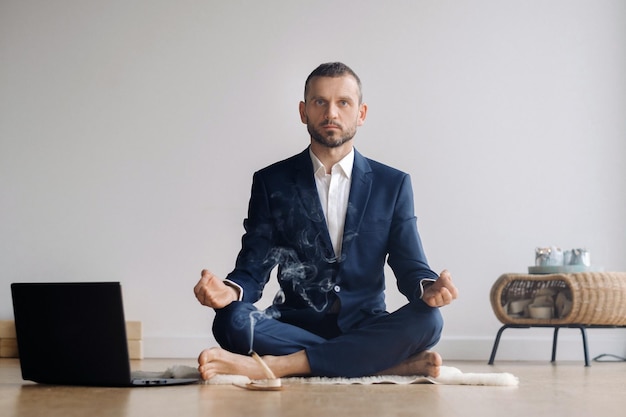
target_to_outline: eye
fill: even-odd
[[[313,102],[318,106],[324,106],[326,104],[325,100],[321,99],[317,99]]]
[[[349,104],[349,102],[345,100],[341,100],[343,101],[340,101],[340,105],[343,107],[347,107]]]

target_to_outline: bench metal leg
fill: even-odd
[[[504,330],[510,327],[509,325],[503,325],[499,330],[497,333],[496,339],[495,339],[494,343],[488,364],[493,365],[501,337]]]
[[[572,325],[566,327],[572,328],[576,328],[580,329],[582,338],[583,349],[584,355],[584,362],[586,367],[591,366],[589,358],[587,336],[586,329],[586,325]],[[556,326],[554,330],[552,357],[552,362],[555,362],[556,356],[556,352],[558,332],[560,327]]]
[[[560,328],[558,326],[554,328],[553,339],[552,349],[551,362],[554,363],[556,359],[556,351],[557,347],[558,333]]]
[[[561,327],[578,328],[581,332],[583,346],[585,367],[589,367],[590,365],[586,328],[586,325],[566,325],[562,326],[556,325],[553,326],[547,325],[538,326],[512,325],[505,324],[498,330],[491,353],[488,363],[489,365],[493,365],[502,334],[508,328],[520,328],[543,327],[554,327],[553,340],[552,346],[551,361],[553,364],[556,360],[556,355],[559,331]]]
[[[586,367],[589,367],[590,365],[588,350],[588,346],[587,339],[586,330],[585,326],[582,325],[579,327],[580,329],[583,342],[584,358]]]

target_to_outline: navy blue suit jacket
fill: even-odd
[[[253,303],[258,301],[273,269],[278,265],[278,278],[285,298],[276,306],[281,313],[281,320],[297,325],[315,322],[325,316],[338,297],[341,306],[338,317],[339,327],[344,331],[356,326],[363,320],[385,312],[384,291],[385,287],[384,266],[386,260],[395,274],[399,290],[411,302],[422,302],[420,282],[423,278],[436,279],[438,275],[429,268],[417,229],[411,182],[408,174],[366,158],[355,150],[352,180],[344,231],[341,257],[335,256],[317,191],[308,148],[301,153],[254,173],[248,216],[244,221],[245,232],[235,268],[226,278],[243,287],[243,301]]]

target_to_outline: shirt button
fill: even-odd
[[[337,293],[341,291],[341,287],[339,285],[335,285],[334,287],[334,291]]]

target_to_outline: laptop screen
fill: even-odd
[[[89,282],[85,283],[15,283],[11,285],[18,346],[23,379],[41,383],[91,385],[128,385],[130,381],[130,366],[126,339],[121,287],[119,282]]]

